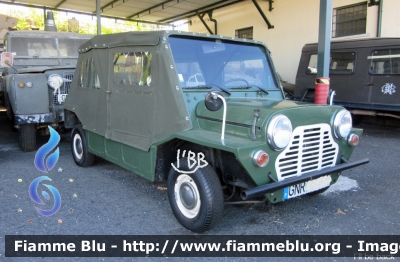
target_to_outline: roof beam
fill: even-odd
[[[58,8],[59,7],[67,1],[68,0],[63,0],[56,5],[53,7]]]
[[[116,3],[121,1],[122,3],[122,4],[130,0],[114,0],[110,2],[100,8],[102,13],[103,11],[104,13],[104,9],[110,6],[111,6],[110,10],[111,9],[115,6],[112,6]],[[92,12],[94,13],[97,11]]]
[[[237,0],[223,5],[219,5],[228,2],[229,2],[229,0],[224,0],[211,4],[210,4],[206,6],[193,10],[174,16],[157,21],[162,23],[167,21],[170,23],[174,22],[178,20],[187,18],[195,16],[200,12],[206,12],[211,11],[224,7],[240,2],[245,1],[243,0]],[[203,10],[206,9],[208,10]]]
[[[262,17],[268,26],[268,29],[273,29],[274,27],[269,21],[268,19],[259,5],[256,0],[252,0],[252,1],[256,8],[259,12]]]
[[[142,13],[148,12],[150,13],[152,9],[154,9],[158,7],[162,6],[162,9],[164,9],[164,4],[166,4],[170,2],[177,1],[175,0],[168,0],[166,1],[165,1],[159,4],[155,5],[143,10],[131,15],[127,17],[129,19],[135,16],[137,16],[141,14]]]
[[[103,11],[103,9],[109,7],[107,6],[111,6],[115,3],[121,0],[114,0],[110,2],[100,8],[102,13]]]
[[[4,4],[20,6],[28,7],[33,8],[37,8],[45,10],[50,10],[64,12],[73,13],[78,14],[92,16],[92,17],[96,14],[86,12],[76,11],[65,9],[56,8],[47,6],[42,6],[30,4],[15,3],[7,2],[9,1],[0,0],[0,3]],[[172,24],[159,22],[142,20],[134,19],[130,19],[112,16],[104,15],[101,16],[101,17],[126,21],[141,23],[150,24],[163,25],[168,26],[172,26],[170,25]]]
[[[206,28],[210,34],[214,34],[207,24],[206,23],[203,18],[204,17],[206,13],[202,13],[204,14],[197,14],[197,15],[203,24]]]

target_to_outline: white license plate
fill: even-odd
[[[58,94],[58,102],[61,103],[65,102],[65,100],[67,96],[67,94]]]
[[[331,176],[324,176],[317,179],[305,182],[285,188],[284,187],[283,200],[285,200],[299,196],[316,191],[323,188],[328,187],[331,183]]]

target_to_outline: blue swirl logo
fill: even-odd
[[[59,148],[54,149],[58,144],[60,140],[60,136],[52,127],[48,126],[50,133],[50,137],[48,142],[41,147],[40,147],[35,156],[34,163],[38,170],[44,173],[49,173],[56,164],[59,158]],[[52,186],[47,184],[43,184],[52,194],[54,198],[54,207],[50,210],[45,210],[35,207],[35,208],[41,215],[46,216],[51,216],[56,213],[60,209],[61,205],[61,197],[59,192],[56,188]],[[40,205],[46,205],[39,196],[37,190],[40,183],[42,180],[53,181],[47,176],[41,176],[32,181],[29,187],[29,193],[32,200],[36,203]],[[50,196],[47,191],[42,191],[41,194],[46,200],[50,200]]]
[[[52,150],[56,147],[60,140],[60,136],[52,127],[48,126],[50,133],[50,137],[49,141],[38,150],[35,156],[34,165],[35,163],[36,168],[42,172],[47,173],[54,167],[58,160],[59,156],[59,148],[56,149],[53,153],[49,154]],[[48,155],[47,160],[46,159],[47,154]],[[46,161],[46,165],[45,164],[45,159]],[[46,168],[47,165],[47,170]]]
[[[56,213],[60,209],[61,205],[61,197],[57,189],[51,185],[43,184],[43,185],[49,189],[52,194],[54,198],[54,207],[50,210],[44,210],[37,207],[34,208],[42,215],[45,216],[51,216]],[[40,205],[44,205],[45,204],[40,198],[37,191],[40,182],[44,180],[52,181],[49,177],[45,176],[43,176],[36,178],[30,185],[29,189],[29,193],[32,200],[36,203]],[[42,191],[41,194],[46,200],[49,200],[50,198],[49,194],[45,191]]]

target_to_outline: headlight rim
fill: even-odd
[[[351,114],[348,110],[344,109],[340,109],[335,115],[333,123],[333,126],[335,137],[339,139],[346,139],[349,135],[351,133],[352,125],[352,119]],[[347,113],[350,119],[350,127],[349,132],[345,135],[343,136],[340,131],[341,124],[340,126],[340,124],[342,119]]]
[[[55,90],[63,86],[64,82],[64,81],[61,75],[57,74],[52,74],[48,76],[47,83],[49,87]],[[55,78],[53,77],[59,77],[60,81],[60,83],[59,87],[56,87],[52,86],[51,82],[50,81],[51,78]]]
[[[267,129],[267,140],[269,145],[273,150],[277,151],[281,151],[285,149],[290,143],[291,138],[293,133],[293,127],[291,122],[289,118],[286,116],[282,114],[278,114],[274,116],[273,116],[269,122]],[[281,147],[277,145],[274,139],[274,133],[277,123],[282,119],[286,119],[289,121],[290,127],[290,131],[291,135],[289,136],[288,141],[285,146]]]

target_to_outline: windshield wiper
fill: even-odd
[[[238,86],[236,87],[232,87],[228,88],[232,90],[233,89],[249,89],[252,87],[250,86]]]
[[[249,85],[252,87],[256,87],[257,88],[268,95],[269,93],[267,90],[259,86],[255,85]]]
[[[230,95],[231,95],[231,92],[225,88],[219,86],[215,84],[210,84],[208,85],[202,85],[187,87],[183,87],[186,89],[211,89],[215,87],[216,87],[226,93]]]
[[[230,89],[248,89],[254,87],[258,88],[258,89],[267,94],[269,94],[269,92],[265,89],[256,85],[249,85],[245,86],[240,86],[234,87],[230,87]]]
[[[218,88],[228,94],[231,95],[231,92],[227,89],[223,87],[219,86],[215,84],[211,84],[209,85],[214,86]]]
[[[197,86],[191,86],[181,87],[184,89],[210,89],[213,87],[206,85],[199,85]]]

